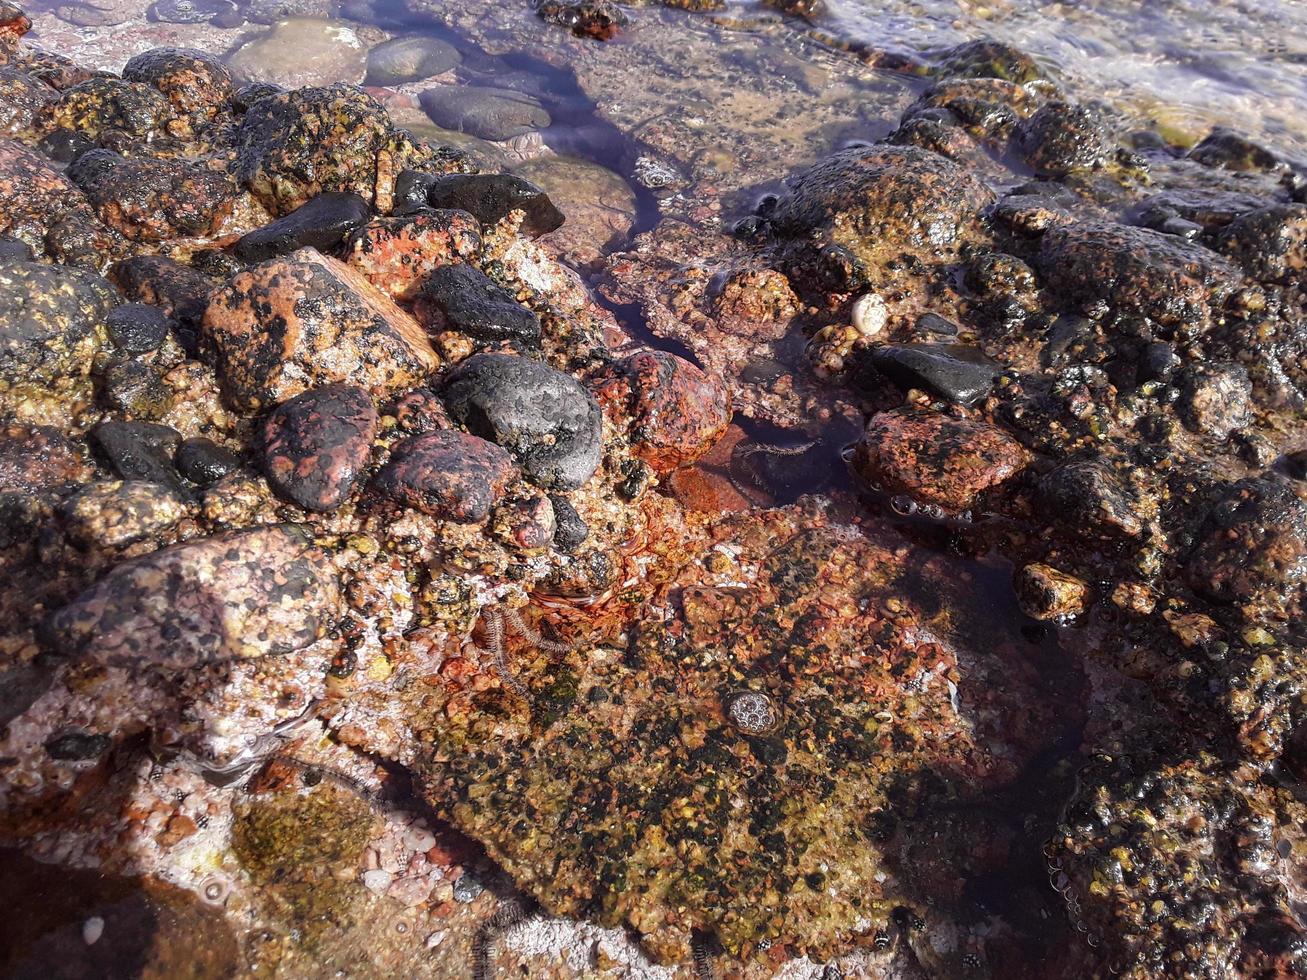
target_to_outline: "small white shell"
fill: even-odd
[[[851,322],[860,335],[866,338],[872,338],[883,332],[888,320],[888,309],[884,300],[877,293],[866,293],[853,302],[851,310]]]
[[[84,923],[82,929],[82,936],[84,943],[88,946],[94,945],[101,937],[104,931],[105,923],[103,917],[95,916],[87,919]]]

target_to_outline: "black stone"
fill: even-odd
[[[311,247],[325,252],[339,244],[349,233],[367,222],[371,216],[371,211],[366,201],[357,194],[340,192],[324,192],[313,198],[296,210],[242,237],[235,246],[235,254],[244,261],[256,262],[292,252],[303,247]]]
[[[180,433],[168,426],[146,422],[107,421],[96,426],[90,434],[91,442],[118,476],[125,480],[137,480],[158,483],[180,492],[185,490],[172,461],[181,440]]]
[[[46,156],[59,163],[70,163],[96,145],[86,134],[61,128],[56,129],[42,137],[37,146]]]
[[[488,341],[513,340],[538,345],[541,335],[541,325],[535,313],[518,303],[512,293],[495,283],[481,271],[462,263],[437,268],[423,284],[420,302],[430,311],[438,311],[438,315],[428,318],[435,328],[457,331],[477,340]]]
[[[176,453],[174,461],[177,469],[185,479],[203,488],[209,487],[241,466],[241,459],[238,454],[205,438],[192,438],[182,442]]]
[[[9,262],[28,262],[34,260],[34,255],[30,246],[21,240],[7,235],[0,237],[0,263]]]
[[[937,336],[956,337],[960,330],[959,325],[944,317],[934,313],[926,313],[919,317],[916,323],[917,329],[926,331]]]
[[[85,761],[99,757],[108,749],[110,742],[108,736],[75,732],[52,737],[44,743],[47,754],[54,759],[62,761]]]
[[[546,489],[567,490],[582,487],[598,468],[602,453],[602,414],[593,396],[575,379],[544,364],[516,355],[488,353],[475,355],[460,363],[447,378],[440,394],[452,417],[474,434],[503,446],[514,456],[528,480]]]
[[[871,363],[878,372],[901,387],[925,389],[942,398],[963,405],[971,405],[991,391],[995,378],[1003,371],[1003,367],[976,348],[949,344],[905,344],[884,346],[872,349],[870,355]]]
[[[171,319],[157,307],[142,303],[127,303],[116,308],[107,315],[106,322],[111,342],[122,354],[133,355],[144,354],[158,349],[166,339],[171,328]]]
[[[571,503],[562,495],[550,494],[549,498],[553,507],[555,518],[555,530],[553,538],[553,545],[556,550],[565,553],[571,553],[589,537],[589,528]]]
[[[392,215],[404,215],[428,208],[427,198],[431,188],[437,179],[436,175],[414,170],[402,170],[395,181],[392,208]]]
[[[427,187],[427,205],[436,208],[465,210],[484,225],[493,225],[514,210],[522,210],[526,216],[520,231],[533,237],[557,230],[564,222],[564,216],[540,187],[522,178],[504,174],[456,174],[436,177]]]
[[[1152,381],[1169,381],[1180,364],[1180,359],[1172,345],[1165,342],[1151,342],[1144,347],[1139,358],[1137,368],[1137,378],[1139,382]]]

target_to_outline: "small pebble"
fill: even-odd
[[[884,300],[878,294],[868,293],[859,297],[852,305],[851,314],[852,323],[862,337],[871,338],[883,333],[888,320],[888,310]]]
[[[469,903],[475,900],[483,891],[484,887],[480,880],[470,873],[466,872],[453,883],[453,899],[461,903]]]
[[[101,937],[103,933],[105,925],[104,918],[95,916],[87,919],[83,925],[82,932],[82,936],[84,943],[88,946],[94,945]]]
[[[425,852],[435,845],[436,841],[435,835],[425,828],[415,825],[406,831],[403,838],[404,845],[412,851]]]
[[[393,881],[393,876],[390,872],[380,869],[375,869],[365,872],[361,877],[362,883],[367,889],[375,894],[381,895],[385,893]]]

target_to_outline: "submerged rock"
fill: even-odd
[[[439,39],[425,35],[413,35],[394,38],[375,46],[368,52],[365,84],[372,86],[393,86],[438,75],[455,67],[462,61],[461,55],[453,45]]]
[[[338,574],[306,529],[293,525],[276,526],[226,533],[177,545],[122,564],[51,618],[49,631],[59,653],[69,657],[87,657],[102,663],[187,669],[215,662],[290,653],[323,638],[333,624],[340,602]]]
[[[581,487],[595,474],[602,456],[602,422],[600,408],[591,395],[572,377],[529,358],[488,353],[475,355],[460,363],[448,376],[440,393],[452,417],[477,435],[507,449],[521,467],[526,478],[543,488],[565,490]]]
[[[549,114],[536,99],[527,94],[509,89],[473,86],[442,86],[425,90],[420,97],[422,108],[437,125],[458,132],[465,132],[484,139],[497,141],[506,140],[547,127],[552,123]]]
[[[269,81],[292,89],[337,83],[361,83],[364,78],[367,60],[366,45],[345,22],[295,17],[276,22],[270,31],[247,42],[227,59],[228,67],[240,77],[250,80]]]
[[[344,264],[307,248],[283,258],[272,259],[240,274],[213,294],[204,318],[203,335],[213,351],[225,393],[234,405],[246,411],[257,411],[319,385],[333,382],[357,384],[376,396],[417,383],[438,366],[437,356],[413,319]]]

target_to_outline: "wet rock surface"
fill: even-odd
[[[367,201],[355,193],[328,191],[315,196],[300,207],[267,225],[246,234],[237,242],[234,251],[238,257],[248,262],[258,262],[295,251],[300,248],[309,247],[325,252],[341,243],[348,234],[369,220],[371,212]]]
[[[426,180],[416,179],[415,184],[427,206],[434,208],[462,210],[472,214],[483,226],[492,226],[517,209],[525,213],[521,230],[528,235],[539,235],[558,229],[564,222],[564,217],[541,189],[527,180],[509,175],[459,175],[455,174]]]
[[[429,514],[461,523],[480,523],[489,517],[491,509],[517,472],[509,453],[492,442],[458,431],[438,431],[408,440],[396,446],[391,461],[378,474],[374,485],[378,491],[401,505],[415,508]]]
[[[482,244],[478,222],[465,212],[454,210],[421,210],[404,215],[379,219],[355,230],[349,235],[344,247],[347,263],[393,298],[399,300],[413,300],[419,292],[440,293],[444,290],[427,290],[427,284],[433,280],[436,270],[470,260],[479,255]]]
[[[325,512],[334,510],[342,504],[366,464],[377,426],[377,414],[367,391],[346,385],[325,385],[306,392],[278,405],[264,422],[261,440],[263,466],[274,491],[307,510]]]
[[[420,321],[430,332],[454,331],[478,341],[489,342],[508,340],[531,346],[538,344],[541,333],[539,318],[516,300],[515,296],[473,267],[464,264],[444,265],[426,277],[415,310]]]

